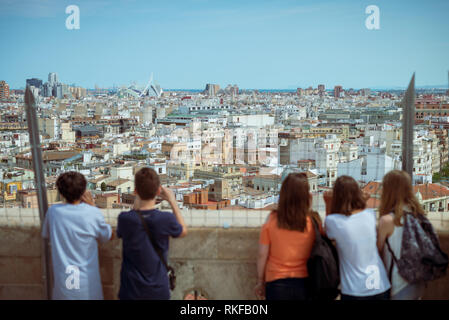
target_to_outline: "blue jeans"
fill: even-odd
[[[307,282],[307,278],[287,278],[283,279],[280,279],[266,283],[266,300],[306,300],[308,297]]]
[[[351,301],[352,300],[389,300],[390,298],[390,289],[380,294],[369,296],[353,296],[342,294],[341,295],[341,300]]]

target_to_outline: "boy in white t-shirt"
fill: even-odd
[[[101,242],[107,242],[112,236],[111,226],[106,223],[101,210],[95,207],[91,194],[85,190],[87,182],[83,175],[77,172],[66,172],[59,176],[56,183],[59,193],[65,198],[66,203],[53,205],[47,211],[42,228],[42,237],[50,239],[54,284],[52,292],[52,299],[61,300],[103,300],[103,294],[99,268],[97,240]]]

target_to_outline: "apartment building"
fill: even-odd
[[[242,173],[238,167],[230,166],[215,166],[210,168],[198,169],[194,171],[194,179],[209,180],[214,182],[209,185],[209,199],[216,201],[220,201],[228,199],[230,200],[236,198],[240,193],[241,189],[243,185],[242,177]]]

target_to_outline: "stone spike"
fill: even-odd
[[[402,140],[402,170],[407,171],[412,178],[413,176],[413,143],[414,133],[415,111],[415,74],[414,72],[402,102],[403,112],[403,120],[402,127],[403,125]]]

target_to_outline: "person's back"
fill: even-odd
[[[312,222],[311,213],[312,194],[311,196],[307,176],[303,173],[291,173],[284,180],[281,187],[277,210],[271,213],[266,223],[262,226],[259,241],[259,252],[257,262],[258,282],[255,288],[255,295],[260,298],[264,297],[268,300],[305,300],[309,298],[308,274],[307,263],[310,256],[315,239],[315,232]]]
[[[169,237],[180,237],[186,235],[187,229],[185,225],[173,193],[168,189],[161,187],[159,179],[155,171],[149,168],[143,168],[135,174],[135,191],[136,201],[133,210],[119,214],[117,228],[117,236],[122,239],[123,258],[120,276],[121,277],[119,295],[120,300],[136,300],[140,299],[157,300],[166,300],[170,299],[169,281],[166,267],[157,253],[147,233],[139,214],[141,214],[155,245],[161,250],[163,258],[167,262],[169,245]],[[173,213],[165,212],[155,209],[156,195],[160,195],[163,200],[167,200],[173,209]]]
[[[277,212],[272,212],[266,224],[262,227],[261,236],[261,243],[270,244],[270,250],[266,266],[266,277],[265,281],[269,282],[272,281],[285,278],[305,278],[308,276],[307,267],[307,262],[313,246],[315,238],[315,232],[313,227],[311,218],[307,216],[307,225],[304,232],[293,230],[282,229],[278,227]]]
[[[103,299],[103,295],[99,268],[97,240],[101,242],[107,242],[111,237],[111,227],[105,222],[102,212],[92,205],[92,200],[88,201],[91,205],[80,201],[79,197],[83,195],[85,191],[83,181],[84,177],[77,173],[70,172],[62,175],[59,179],[59,191],[67,199],[74,203],[57,204],[50,207],[46,215],[42,228],[42,237],[50,239],[54,282],[52,299],[68,299],[99,300]],[[76,182],[77,186],[72,185],[71,182]]]
[[[53,299],[81,299],[85,300],[90,299],[96,300],[103,299],[102,289],[99,270],[98,251],[97,239],[101,242],[108,241],[111,235],[111,227],[105,223],[103,216],[100,210],[85,203],[81,203],[77,205],[67,204],[54,205],[47,211],[46,222],[43,231],[43,236],[50,238],[54,276],[54,280]],[[73,278],[69,277],[71,274]]]
[[[332,192],[327,192],[323,195],[326,205],[325,231],[329,239],[335,240],[339,258],[341,289],[341,300],[382,300],[389,299],[390,291],[390,284],[376,245],[377,236],[376,225],[376,212],[372,209],[366,209],[366,197],[361,190],[357,182],[351,176],[340,176],[335,183]]]
[[[333,214],[326,217],[325,222],[325,226],[326,232],[329,238],[336,241],[337,250],[339,254],[342,294],[353,296],[373,296],[384,292],[389,289],[389,285],[386,272],[381,259],[377,252],[376,241],[376,213],[371,209],[366,209],[358,213],[348,216],[341,214]]]
[[[425,213],[413,191],[411,178],[405,171],[397,170],[392,170],[385,175],[383,179],[383,185],[380,202],[379,211],[380,216],[378,230],[377,245],[383,260],[392,285],[391,292],[391,300],[411,300],[420,299],[423,293],[423,283],[411,284],[406,281],[400,274],[386,243],[387,241],[393,253],[398,260],[401,255],[401,250],[403,245],[404,219],[405,211],[416,215]]]
[[[391,280],[390,278],[392,288],[391,291],[391,298],[395,297],[401,290],[408,286],[408,282],[403,279],[399,274],[397,267],[393,262],[393,258],[389,250],[387,245],[384,245],[382,255],[383,260],[388,274],[391,267]],[[391,249],[396,257],[400,257],[401,250],[402,246],[403,226],[393,226],[394,230],[392,234],[388,237],[388,241]],[[393,219],[394,215],[395,214],[391,213],[391,222]],[[401,217],[401,223],[404,223],[403,217]]]
[[[123,240],[123,259],[121,273],[121,285],[119,295],[119,299],[147,299],[154,300],[163,299],[165,300],[170,298],[170,294],[167,286],[168,280],[167,271],[148,238],[147,234],[140,218],[135,210],[123,212],[119,215],[118,220],[117,236]],[[169,245],[169,236],[178,237],[182,231],[182,227],[177,221],[175,217],[172,213],[155,209],[140,211],[146,222],[155,242],[162,251],[165,260],[167,260]]]

